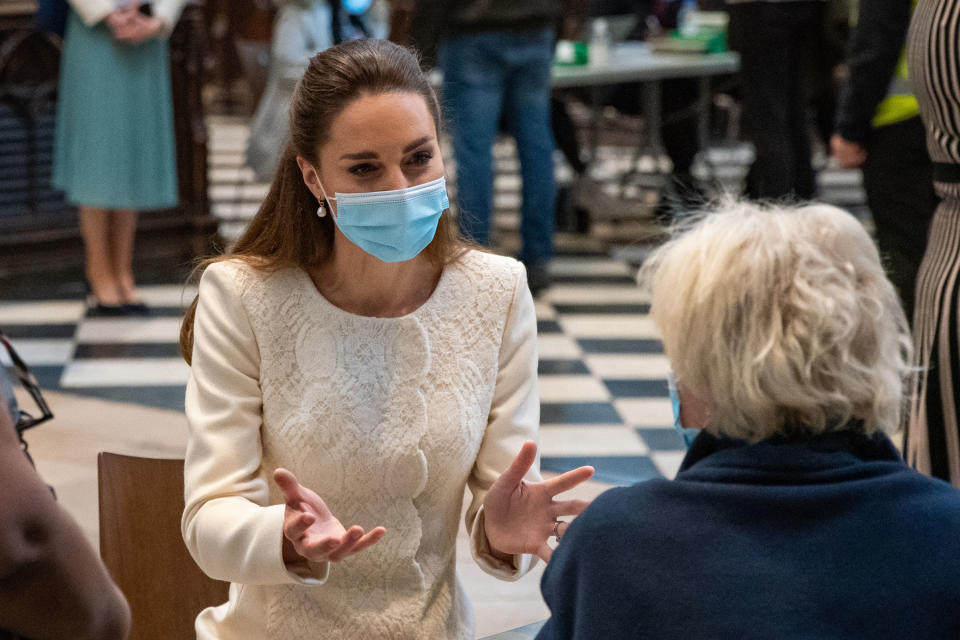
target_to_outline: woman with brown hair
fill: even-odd
[[[583,501],[555,502],[552,497],[584,481],[593,472],[588,466],[540,483],[534,442],[538,422],[536,318],[523,267],[514,260],[474,250],[461,240],[449,215],[438,136],[438,103],[412,52],[389,42],[368,40],[345,43],[314,56],[295,92],[290,112],[291,140],[264,204],[231,254],[212,260],[201,278],[199,295],[184,322],[180,345],[192,368],[185,404],[191,431],[185,466],[184,538],[198,565],[212,577],[232,582],[229,602],[200,612],[196,626],[198,638],[472,638],[473,618],[455,573],[455,543],[465,486],[473,493],[465,518],[473,556],[483,570],[505,580],[518,580],[538,557],[549,559],[548,537],[564,532],[558,516],[574,516],[586,506]]]

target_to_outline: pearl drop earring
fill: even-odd
[[[318,217],[322,218],[326,216],[326,210],[325,203],[321,201],[318,206],[317,213]]]

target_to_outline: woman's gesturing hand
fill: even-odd
[[[553,497],[582,483],[593,475],[594,469],[588,466],[580,467],[541,483],[526,483],[523,478],[536,458],[537,444],[529,440],[523,446],[512,464],[493,485],[484,500],[485,523],[487,538],[493,550],[503,554],[532,553],[549,562],[552,550],[546,541],[557,532],[561,535],[568,525],[565,521],[557,525],[559,516],[576,516],[590,504],[586,500],[555,501]]]
[[[284,561],[291,564],[298,562],[302,558],[314,562],[334,562],[339,561],[372,545],[382,538],[385,532],[385,527],[377,527],[365,534],[363,528],[355,525],[348,530],[335,518],[321,498],[314,492],[300,485],[293,474],[285,469],[279,468],[274,471],[274,479],[284,495],[286,504],[283,526],[284,540],[283,551]]]

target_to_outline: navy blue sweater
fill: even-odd
[[[543,575],[541,588],[552,615],[537,639],[693,638],[960,639],[960,493],[944,482],[922,476],[905,465],[886,435],[868,438],[849,429],[803,442],[774,439],[751,445],[702,433],[694,442],[675,481],[654,480],[605,492],[570,526]]]

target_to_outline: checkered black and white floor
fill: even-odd
[[[612,484],[627,484],[657,476],[673,477],[684,454],[681,440],[674,432],[666,382],[667,362],[648,313],[648,300],[635,284],[634,273],[649,243],[643,243],[643,228],[596,225],[590,236],[558,236],[558,257],[552,265],[555,284],[537,300],[540,357],[539,376],[542,410],[541,447],[544,470],[561,471],[589,463],[597,469],[597,479]],[[196,289],[179,283],[140,288],[153,313],[149,318],[90,318],[82,300],[0,301],[0,322],[44,388],[164,408],[182,409],[188,367],[179,356],[177,341],[182,308],[191,301]],[[223,236],[236,237],[267,191],[266,185],[255,183],[243,162],[247,126],[240,120],[211,120],[210,170],[213,211],[222,221]],[[503,142],[495,150],[497,161],[495,240],[499,250],[514,251],[521,188],[511,143]],[[854,175],[835,171],[822,177],[822,188],[835,191],[833,200],[863,204]],[[604,149],[609,164],[621,164],[623,155]]]

